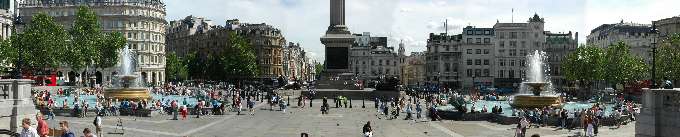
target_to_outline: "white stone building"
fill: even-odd
[[[544,51],[545,36],[544,29],[544,19],[535,14],[534,16],[529,19],[526,23],[496,23],[493,28],[494,28],[496,36],[496,42],[494,48],[495,63],[493,65],[494,71],[492,75],[494,75],[494,88],[513,89],[518,89],[525,76],[526,70],[525,72],[526,55],[535,51]]]
[[[127,39],[127,44],[137,55],[135,65],[135,71],[140,73],[143,80],[150,85],[157,85],[165,82],[165,32],[166,22],[165,18],[166,12],[165,5],[162,0],[127,0],[87,1],[77,1],[57,0],[53,1],[33,0],[24,0],[19,4],[18,9],[24,23],[30,23],[32,15],[42,12],[51,16],[67,30],[72,26],[75,15],[79,6],[83,5],[88,6],[99,16],[99,22],[104,32],[121,32]],[[75,83],[88,81],[88,77],[95,77],[95,83],[100,84],[110,81],[113,75],[117,75],[120,71],[118,67],[99,69],[94,73],[92,68],[88,69],[88,72],[81,70],[72,70],[66,66],[58,69],[57,75],[58,79],[58,83],[65,82]]]
[[[481,89],[493,86],[494,76],[492,75],[494,60],[493,52],[495,41],[494,28],[477,28],[470,26],[463,28],[461,49],[462,53],[460,66],[463,73],[460,77],[463,82],[461,87],[466,88],[475,87]]]
[[[387,47],[387,37],[372,37],[369,32],[365,32],[361,34],[353,34],[355,37],[355,42],[350,49],[349,64],[350,68],[350,72],[353,73],[360,79],[366,80],[377,79],[381,77],[400,77],[401,69],[400,64],[401,60],[399,55],[395,52],[393,47]]]
[[[427,42],[427,51],[425,52],[426,68],[426,84],[430,87],[437,87],[457,89],[462,87],[462,82],[460,78],[461,73],[460,68],[461,58],[461,54],[464,50],[461,48],[462,42],[462,34],[454,35],[449,35],[445,33],[438,34],[430,33]]]
[[[619,42],[623,42],[631,47],[631,53],[636,56],[641,57],[649,64],[651,63],[651,38],[656,35],[651,33],[651,24],[624,23],[622,20],[621,22],[614,24],[604,24],[592,30],[590,34],[587,37],[587,44],[590,46],[595,46],[601,48],[606,48],[610,45],[615,44]]]

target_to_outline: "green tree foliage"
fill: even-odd
[[[96,13],[87,7],[85,6],[79,6],[73,25],[70,31],[72,44],[68,48],[68,53],[69,58],[66,60],[72,69],[77,70],[92,65],[96,62],[99,62],[99,58],[102,58],[101,54],[96,54],[101,51],[99,51],[99,45],[104,43],[104,37],[99,24]]]
[[[174,52],[172,52],[166,54],[166,65],[165,69],[166,77],[167,81],[177,81],[186,80],[188,77],[188,69],[185,61],[177,56]]]
[[[44,13],[38,13],[33,16],[33,20],[27,26],[23,32],[12,36],[8,45],[3,46],[3,54],[8,55],[6,59],[13,61],[10,61],[16,65],[20,64],[24,71],[27,69],[30,71],[41,71],[47,69],[53,69],[61,65],[61,61],[68,57],[66,53],[67,49],[65,48],[69,43],[68,38],[69,38],[68,34],[63,27],[55,22],[52,17]]]
[[[227,74],[227,77],[234,78],[250,78],[255,77],[259,75],[259,67],[257,63],[257,57],[255,51],[253,47],[248,40],[239,35],[234,32],[229,33],[230,38],[229,45],[222,53],[221,58],[222,65],[224,66],[222,70]]]
[[[590,46],[580,46],[575,51],[568,55],[562,64],[562,69],[565,77],[569,80],[575,81],[588,82],[596,80],[600,80],[603,78],[604,54],[602,49]]]
[[[680,80],[680,34],[675,34],[668,36],[668,38],[663,40],[658,47],[656,55],[656,80]]]
[[[608,82],[614,84],[622,84],[626,82],[630,82],[639,80],[643,79],[646,75],[648,71],[647,66],[642,58],[632,55],[630,51],[630,46],[623,42],[618,42],[618,43],[610,45],[607,49],[605,53],[604,69],[603,78]]]
[[[120,59],[119,58],[120,50],[125,46],[127,42],[125,38],[122,34],[122,33],[117,32],[113,32],[113,33],[104,34],[106,35],[102,40],[103,42],[95,49],[98,49],[96,53],[97,57],[98,56],[97,60],[94,60],[94,64],[98,68],[107,68],[116,66]]]
[[[202,79],[205,73],[205,64],[204,66],[205,61],[195,52],[194,52],[187,54],[184,58],[185,64],[186,64],[188,69],[189,79]]]
[[[314,67],[315,67],[315,72],[317,76],[320,75],[321,75],[321,74],[324,70],[325,66],[324,68],[324,64],[318,63],[316,63]]]

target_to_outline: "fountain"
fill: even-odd
[[[120,70],[121,74],[114,76],[112,80],[113,87],[106,89],[104,95],[107,99],[130,100],[136,101],[145,100],[151,99],[150,93],[147,89],[143,87],[138,87],[141,82],[138,78],[138,73],[134,73],[133,59],[133,55],[128,46],[126,46],[123,50],[121,54],[122,55],[121,62],[122,62]]]
[[[541,95],[541,91],[542,92],[550,90],[551,83],[547,79],[545,74],[545,70],[548,70],[546,64],[544,64],[544,60],[546,57],[544,52],[535,51],[532,55],[527,55],[527,66],[526,81],[521,83],[520,94],[515,96],[513,101],[512,106],[518,108],[538,108],[547,106],[551,106],[560,107],[561,103],[558,96],[552,95]],[[532,94],[528,94],[530,90]]]

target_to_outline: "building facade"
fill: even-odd
[[[165,55],[165,31],[166,23],[165,19],[166,13],[165,5],[162,0],[118,1],[77,1],[57,0],[53,1],[33,0],[23,0],[18,7],[19,13],[25,23],[30,23],[32,15],[42,12],[54,17],[55,21],[62,25],[69,30],[73,23],[78,7],[82,5],[90,7],[98,15],[100,23],[104,32],[121,32],[127,39],[127,44],[137,55],[135,65],[135,71],[140,73],[143,80],[150,85],[156,85],[164,83]],[[86,81],[88,77],[92,76],[96,77],[96,83],[101,84],[110,81],[113,75],[117,75],[119,71],[118,67],[99,69],[95,72],[86,72],[82,70],[72,70],[66,66],[58,69],[57,75],[59,80],[66,82],[82,82]]]
[[[167,45],[166,52],[170,53],[170,52],[174,53],[179,57],[184,57],[188,54],[195,52],[202,57],[204,57],[216,51],[221,51],[223,47],[227,45],[229,38],[229,33],[234,31],[220,26],[214,25],[212,21],[202,17],[188,16],[184,19],[180,20],[170,21],[166,31],[167,33],[166,43]]]
[[[661,37],[667,37],[674,34],[680,33],[680,16],[674,16],[674,17],[662,19],[661,20],[653,21],[653,23],[656,27],[658,29],[659,33],[658,35]]]
[[[620,23],[612,24],[604,24],[592,30],[590,34],[587,37],[587,44],[593,46],[601,48],[606,48],[610,45],[615,44],[619,42],[623,42],[630,46],[631,53],[636,56],[641,57],[645,60],[646,63],[651,64],[651,38],[656,36],[656,34],[651,33],[651,24],[624,23],[622,20]]]
[[[400,65],[400,60],[399,55],[395,52],[393,47],[387,46],[387,37],[375,37],[371,36],[369,32],[365,32],[361,34],[353,34],[355,37],[355,41],[350,49],[350,53],[349,60],[350,72],[356,75],[359,79],[368,80],[374,80],[378,79],[382,77],[400,77],[401,72]]]
[[[535,14],[534,16],[530,18],[526,23],[496,23],[493,27],[495,31],[496,41],[494,48],[494,55],[496,63],[493,64],[494,72],[494,87],[500,89],[511,89],[515,90],[518,89],[526,74],[525,68],[526,64],[526,55],[535,51],[544,51],[545,36],[544,31],[544,19]]]
[[[426,84],[431,87],[453,88],[454,89],[462,88],[462,82],[460,76],[460,72],[461,54],[463,50],[461,46],[462,44],[462,34],[454,35],[449,35],[445,33],[438,34],[430,33],[427,42],[427,51],[425,52],[426,60]]]
[[[425,77],[426,71],[425,72],[426,66],[426,56],[424,52],[412,52],[409,56],[405,58],[405,62],[402,65],[404,69],[403,68],[402,79],[402,83],[403,85],[412,86],[418,86],[423,85],[426,80],[426,75]]]
[[[494,28],[477,28],[470,26],[468,26],[463,29],[462,40],[464,40],[461,45],[461,57],[460,70],[464,72],[460,77],[463,82],[462,85],[463,88],[475,88],[482,89],[485,87],[493,87],[494,78],[492,74],[494,61],[493,51],[495,42]]]
[[[573,35],[571,31],[567,33],[558,33],[546,32],[546,36],[545,51],[548,57],[547,59],[547,63],[550,69],[549,76],[555,90],[560,91],[564,91],[565,88],[570,87],[561,69],[562,67],[562,63],[568,55],[575,51],[578,46],[578,32],[574,33]]]
[[[243,36],[248,39],[255,50],[260,71],[259,78],[265,79],[276,78],[284,75],[283,60],[283,49],[286,44],[286,40],[283,35],[279,29],[267,24],[263,23],[257,24],[241,23],[237,20],[228,20],[226,26],[229,28],[236,30],[239,35]]]
[[[301,47],[299,43],[295,43],[289,42],[287,46],[285,48],[284,46],[283,55],[283,59],[284,77],[288,78],[288,80],[308,80],[309,78],[309,64],[308,62],[309,60],[304,49]]]

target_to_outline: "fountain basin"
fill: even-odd
[[[107,99],[129,100],[136,101],[146,100],[150,100],[152,97],[149,92],[146,88],[115,88],[113,89],[106,89],[104,95]]]
[[[510,105],[516,108],[540,108],[548,106],[559,107],[561,107],[561,103],[559,97],[557,96],[545,96],[525,95],[515,95],[513,101],[514,102]]]

